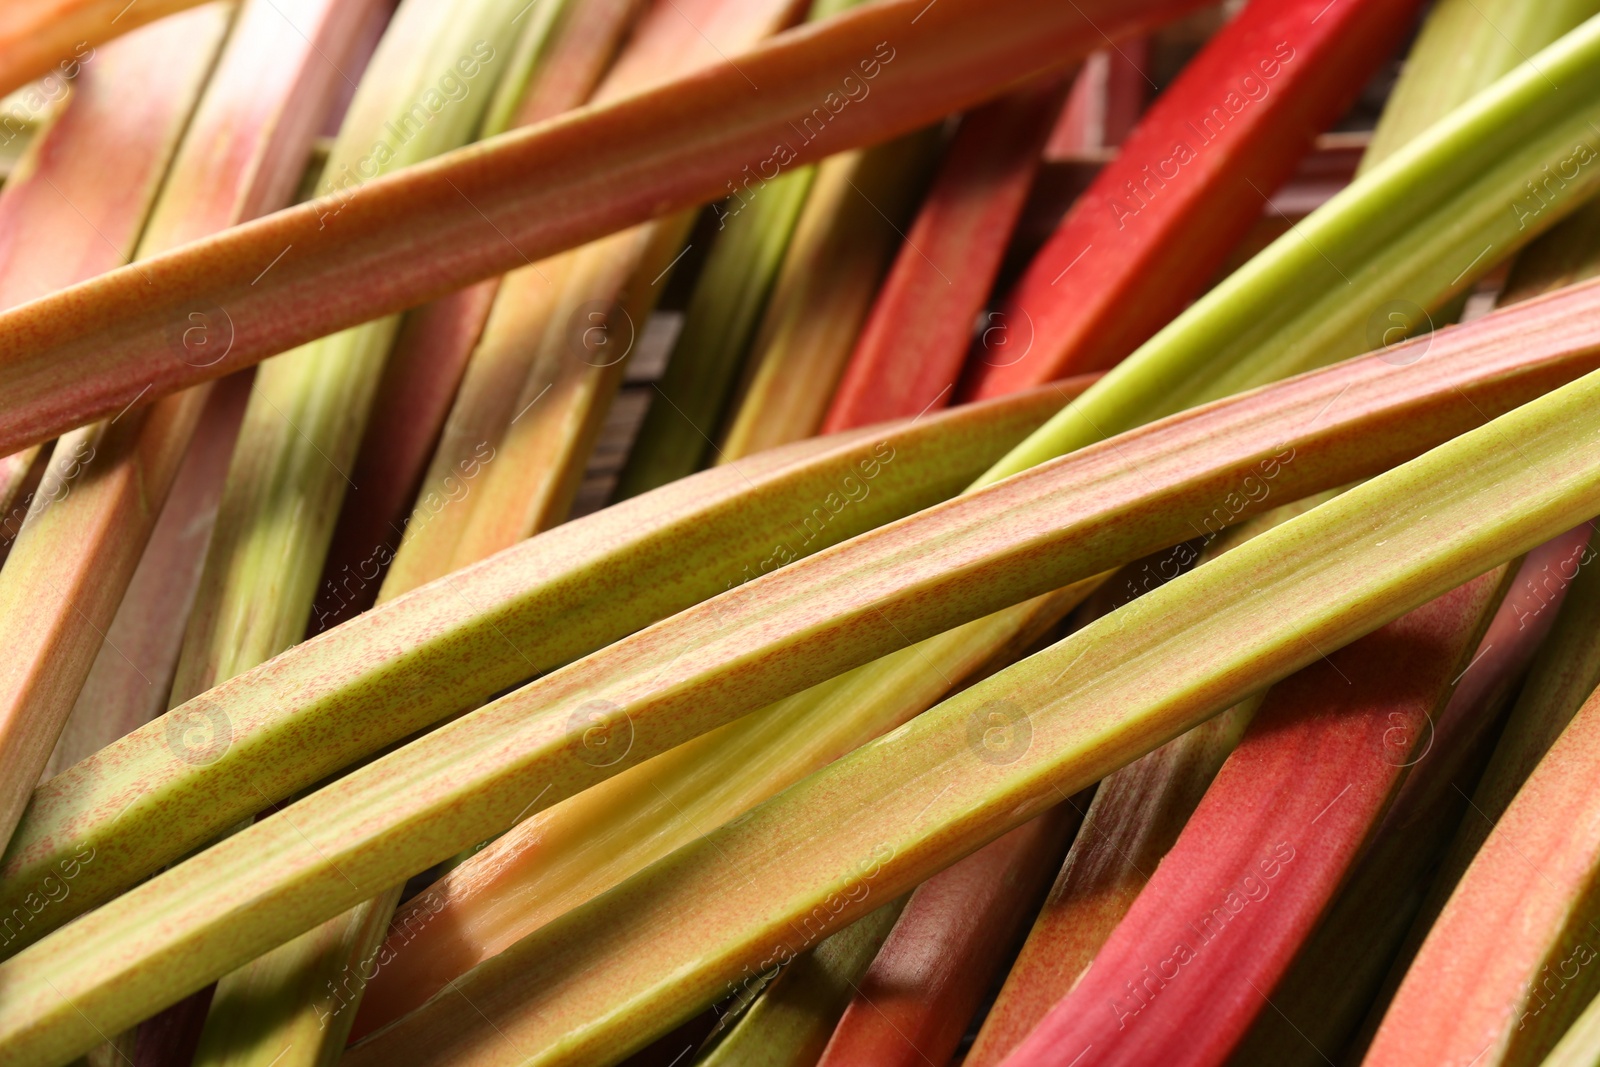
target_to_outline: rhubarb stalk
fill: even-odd
[[[432,500],[460,497],[451,507],[410,522],[394,561],[392,590],[380,594],[380,600],[481,559],[565,519],[605,413],[618,386],[639,330],[653,309],[672,264],[681,255],[692,214],[632,228],[547,260],[529,263],[505,277],[423,483],[420,510]],[[632,41],[594,96],[597,103],[629,96],[669,78],[719,66],[782,27],[793,15],[797,0],[695,0],[687,12],[673,0],[660,0],[648,11]]]
[[[748,380],[717,451],[720,463],[808,436],[818,432],[837,383],[924,186],[924,177],[939,148],[939,130],[928,130],[873,149],[843,154],[822,163],[791,241],[754,346]]]
[[[1062,107],[1064,82],[1056,79],[986,105],[965,116],[917,219],[910,228],[855,347],[822,426],[823,433],[913,414],[950,401],[971,339],[973,325],[985,303],[1040,164],[1044,140]]]

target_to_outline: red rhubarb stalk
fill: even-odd
[[[1337,886],[1429,735],[1427,725],[1440,709],[1502,594],[1507,572],[1500,567],[1290,677],[1272,689],[1239,746],[1229,758],[1171,851],[1075,988],[1005,1062],[1008,1067],[1069,1063],[1090,1049],[1095,1064],[1217,1064],[1225,1061]]]
[[[1063,82],[1055,79],[982,107],[965,117],[934,183],[882,287],[822,425],[823,433],[917,414],[950,401],[971,339],[973,324],[984,304],[1040,164],[1043,141],[1061,107]]]
[[[1318,135],[1341,115],[1408,26],[1420,4],[1393,0],[1253,0],[1196,57],[1150,109],[1110,164],[1077,202],[1004,303],[991,335],[1005,344],[978,352],[963,392],[970,397],[989,396],[1070,374],[1111,367],[1160,329],[1208,284]]]
[[[1480,773],[1505,704],[1550,628],[1550,615],[1522,624],[1540,600],[1527,586],[1529,577],[1582,549],[1587,527],[1578,527],[1530,551],[1444,710],[1431,722],[1425,755],[1417,761],[1335,899],[1270,996],[1274,1010],[1261,1013],[1237,1052],[1242,1061],[1311,1065],[1322,1061],[1317,1049],[1351,1054],[1365,1043],[1359,1032],[1362,1018],[1375,998],[1385,1005],[1393,991],[1380,988],[1444,847],[1468,806],[1466,799]],[[1401,949],[1407,961],[1416,949]]]

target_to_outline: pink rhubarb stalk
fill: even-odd
[[[123,264],[131,255],[228,26],[230,11],[215,5],[154,25],[102,49],[97,62],[84,71],[72,102],[34,145],[0,195],[0,304],[15,304]],[[73,555],[79,546],[56,542],[40,528],[58,526],[62,514],[95,488],[79,482],[105,444],[73,435],[56,450],[0,575],[0,625],[8,651],[0,670],[0,840],[9,839],[103,638],[100,630],[79,621],[82,610],[103,629],[113,615],[122,586],[107,588],[104,575],[53,573],[53,564]],[[143,544],[117,541],[130,574]]]
[[[1600,870],[1600,797],[1593,785],[1600,772],[1600,697],[1591,696],[1527,780],[1476,855],[1429,934],[1388,1009],[1362,1064],[1372,1067],[1423,1063],[1496,1065],[1538,1063],[1588,1003],[1595,990],[1596,872]]]
[[[1313,1063],[1320,1048],[1353,1059],[1362,1044],[1362,1016],[1375,1001],[1386,1005],[1393,989],[1383,990],[1384,977],[1448,839],[1468,807],[1467,792],[1479,774],[1505,704],[1550,628],[1549,616],[1523,624],[1530,610],[1540,602],[1527,587],[1528,578],[1582,547],[1587,528],[1579,526],[1529,552],[1442,713],[1434,717],[1422,741],[1424,748],[1337,894],[1275,989],[1268,991],[1274,1010],[1262,1012],[1239,1046],[1238,1055],[1250,1062]],[[1416,950],[1400,948],[1407,961]]]

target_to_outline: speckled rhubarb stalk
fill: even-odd
[[[740,586],[564,667],[357,770],[154,878],[0,964],[0,981],[16,992],[0,1009],[0,1046],[27,1056],[69,1055],[92,1035],[73,1008],[107,1031],[139,1018],[374,893],[616,773],[760,707],[960,623],[1093,575],[1188,535],[1245,477],[1268,477],[1292,498],[1373,473],[1504,410],[1517,400],[1513,373],[1474,382],[1486,362],[1530,357],[1529,329],[1541,324],[1569,336],[1584,325],[1552,296],[1457,329],[1455,356],[1408,368],[1375,355],[1175,417],[942,504]],[[1385,512],[1386,491],[1426,514],[1363,554],[1359,582],[1328,557],[1247,553],[1258,578],[1282,563],[1298,584],[1296,595],[1271,598],[1304,621],[1270,626],[1263,651],[1246,641],[1221,589],[1203,585],[1202,648],[1236,658],[1218,679],[1259,687],[1242,662],[1267,662],[1277,678],[1305,664],[1309,645],[1336,646],[1427,599],[1468,576],[1572,508],[1599,509],[1600,480],[1552,439],[1583,432],[1596,382],[1584,378],[1462,437],[1314,513],[1336,516],[1316,527],[1334,547],[1358,525],[1341,505],[1356,496],[1363,539]],[[1197,679],[1201,703],[1162,702],[1181,711],[1152,733],[1115,716],[1079,771],[1098,778],[1218,709],[1206,702],[1229,686]],[[1034,793],[968,811],[973,837],[940,833],[950,850],[934,866],[899,872],[916,881],[1039,811]],[[620,1030],[600,1040],[629,1047],[711,992],[698,979],[610,1018]],[[141,787],[126,806],[164,824],[178,822],[184,792]],[[261,745],[228,750],[243,792],[278,763]],[[1307,515],[1195,572],[1235,581],[1229,562],[1259,543],[1295,545]],[[928,713],[833,766],[876,760],[930,720]],[[874,800],[902,825],[937,826],[899,810],[915,790]],[[982,700],[983,684],[946,704],[941,721]],[[972,798],[955,788],[928,807],[960,812]],[[870,434],[886,457],[897,453],[894,427]],[[1476,522],[1471,535],[1446,535],[1469,506]],[[1483,443],[1517,439],[1516,465]],[[1147,683],[1140,645],[1117,641]],[[1047,737],[1036,758],[1072,749],[1071,742]],[[706,922],[675,926],[672,936],[706,937]],[[272,685],[262,694],[278,708],[297,702]],[[805,894],[821,883],[800,877],[782,891]],[[304,745],[287,755],[303,773],[311,761]],[[525,942],[571,930],[569,916]],[[1449,495],[1469,470],[1475,493]],[[1075,729],[1095,730],[1095,717],[1068,716]],[[1581,301],[1600,289],[1590,285],[1562,295]],[[1396,584],[1403,593],[1389,600],[1373,594]],[[751,812],[737,832],[765,821]],[[214,695],[192,709],[220,708]],[[620,885],[605,899],[631,898]]]
[[[460,501],[428,523],[409,522],[381,600],[479,560],[565,519],[607,410],[622,379],[628,355],[662,291],[671,266],[681,254],[694,214],[685,213],[642,225],[509,273],[504,279],[422,484],[420,509],[460,492]],[[617,63],[594,94],[596,105],[633,95],[673,78],[720,67],[794,20],[798,0],[659,0],[651,5]]]
[[[256,789],[276,801],[440,719],[471,709],[498,691],[575,659],[656,621],[785,564],[951,496],[1060,407],[1061,398],[1053,389],[885,429],[892,451],[874,449],[884,438],[863,432],[803,444],[711,472],[562,527],[336,628],[123,739],[38,789],[5,864],[0,911],[7,914],[56,863],[87,841],[98,859],[75,880],[72,897],[34,918],[22,936],[29,941],[141,879],[265,806]],[[1545,386],[1539,372],[1525,385],[1530,396]],[[128,805],[140,795],[158,803]]]
[[[0,317],[0,387],[10,400],[0,420],[0,450],[11,451],[118,410],[146,389],[154,397],[211,378],[315,338],[420,303],[623,228],[719,197],[742,168],[780,157],[787,168],[912,130],[981,101],[1014,82],[1070,63],[1113,34],[1136,31],[1198,4],[1198,0],[1100,0],[1063,7],[1052,0],[942,0],[931,8],[917,0],[882,0],[816,25],[787,32],[739,60],[563,121],[552,121],[299,206],[147,263],[139,272],[121,272]],[[208,314],[222,323],[227,355],[199,369],[173,357],[190,313]],[[794,133],[846,78],[873,73],[871,107],[847,106],[811,141]],[[261,275],[290,244],[294,250]]]
[[[1083,817],[1078,799],[1069,799],[955,864],[917,888],[883,948],[862,979],[818,1063],[818,1067],[896,1067],[947,1062],[956,1051],[977,1006],[995,978],[995,972],[1031,914]]]
[[[633,1049],[866,911],[1238,700],[1493,567],[1600,509],[1600,476],[1589,441],[1600,432],[1600,375],[1590,375],[1406,463],[1184,575],[869,744],[476,969],[445,995],[345,1054],[352,1067],[379,1064],[601,1063]],[[1096,448],[934,510],[945,514],[1079,462]]]
[[[1004,302],[996,320],[1005,344],[977,350],[964,391],[969,396],[988,396],[1069,374],[1110,368],[1164,326],[1213,280],[1227,257],[1261,215],[1267,200],[1291,174],[1318,135],[1340,117],[1408,29],[1420,3],[1371,0],[1327,6],[1324,0],[1251,0],[1204,48],[1151,107],[1111,161],[1079,199]],[[1348,274],[1353,265],[1332,257]]]
[[[1152,879],[1072,990],[1004,1061],[1007,1067],[1068,1063],[1092,1047],[1096,1063],[1221,1064],[1257,1013],[1370,835],[1411,765],[1425,756],[1431,724],[1443,709],[1454,681],[1469,662],[1509,581],[1510,570],[1500,566],[1275,685]]]
[[[910,415],[950,402],[970,344],[973,325],[986,302],[1042,158],[1043,145],[1062,107],[1067,81],[1056,78],[979,108],[964,117],[925,201],[873,306],[822,424],[823,432]]]
[[[94,64],[84,70],[74,100],[35,142],[0,196],[0,303],[19,303],[125,263],[130,257],[233,17],[227,5],[213,5],[149,27],[102,49]],[[0,840],[8,839],[50,754],[142,547],[142,540],[122,540],[115,529],[76,529],[72,518],[99,487],[80,478],[107,445],[98,434],[63,437],[33,498],[0,576],[0,636],[9,648],[0,676]],[[103,579],[96,568],[73,568],[72,559],[94,555],[97,548],[123,566]]]
[[[367,989],[354,1035],[361,1036],[418,1005],[468,969],[707,831],[736,817],[820,767],[926,709],[972,676],[1005,666],[1098,584],[1092,580],[961,628],[961,643],[942,646],[938,638],[828,681],[678,747],[527,819],[460,865],[402,909],[379,956],[384,962]],[[596,834],[613,843],[603,851],[591,847]]]

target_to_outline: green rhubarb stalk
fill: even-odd
[[[1595,1067],[1600,1064],[1600,997],[1591,1002],[1542,1062],[1542,1067]]]
[[[497,277],[408,312],[385,367],[350,479],[359,489],[345,498],[324,566],[324,577],[314,608],[316,633],[371,606],[381,588],[379,580],[404,532],[405,523],[458,392],[469,359],[481,336],[501,282]],[[580,5],[566,4],[559,22],[533,21],[520,39],[513,69],[496,87],[496,98],[481,128],[485,137],[508,128],[539,122],[577,107],[592,94],[638,18],[644,0],[591,0]],[[537,68],[525,69],[524,55],[537,56]],[[496,111],[506,99],[517,105],[514,112]],[[487,443],[476,437],[468,445]]]
[[[0,965],[0,982],[14,992],[0,1004],[0,1051],[26,1059],[69,1056],[92,1035],[81,1020],[114,1030],[435,862],[605,778],[753,710],[953,625],[1069,584],[1173,542],[1207,519],[1220,486],[1265,476],[1291,499],[1372,474],[1595,364],[1592,316],[1566,314],[1600,290],[1591,284],[1485,318],[1432,342],[1440,357],[1412,370],[1380,359],[1357,360],[1166,421],[935,508],[759,578],[600,650],[368,764],[135,888]],[[1371,583],[1402,581],[1403,596],[1432,597],[1432,585],[1500,550],[1600,493],[1550,441],[1555,422],[1581,433],[1594,382],[1587,378],[1407,467],[1395,496],[1428,508],[1429,519],[1385,541],[1364,560],[1352,606],[1324,582],[1327,567],[1287,560],[1308,586],[1280,599],[1309,614],[1286,631],[1332,647],[1383,620]],[[1136,730],[1126,736],[1122,745],[1090,745],[1095,779],[1166,738]],[[1475,524],[1461,523],[1461,507],[1428,506],[1468,474],[1490,485],[1471,500]],[[183,795],[143,788],[129,805],[173,822]],[[1271,627],[1274,662],[1288,673],[1316,651]],[[1503,432],[1522,444],[1515,459],[1483,455],[1482,441]],[[259,744],[247,753],[244,786],[275,765]],[[1250,646],[1207,631],[1205,646],[1243,657]],[[1207,587],[1205,619],[1240,629]],[[1429,547],[1419,558],[1405,554],[1413,528]],[[1351,534],[1343,517],[1328,534],[1334,547]],[[1217,571],[1269,534],[1196,573]],[[282,707],[281,679],[261,694]],[[1027,818],[1029,804],[1006,803],[1003,811]],[[673,929],[672,937],[706,932],[699,924]],[[1235,661],[1223,678],[1245,685]],[[397,603],[416,608],[426,588]],[[638,1021],[626,1012],[613,1015],[626,1029]],[[304,771],[307,745],[291,753]],[[1044,737],[1046,752],[1069,748]],[[613,577],[607,594],[625,600]]]
[[[681,331],[617,484],[616,499],[626,499],[690,474],[702,465],[720,425],[817,172],[816,166],[804,166],[759,186],[754,180],[723,203],[711,207],[718,220],[718,234],[690,298]],[[848,9],[861,0],[814,0],[808,17],[814,21]]]
[[[869,744],[478,968],[430,1005],[346,1053],[349,1065],[509,1062],[494,1033],[521,1051],[521,1064],[594,1062],[621,1055],[943,867],[1233,703],[1600,510],[1600,473],[1591,441],[1600,431],[1600,375],[1590,375],[1389,471],[1148,594]]]
[[[720,213],[720,230],[691,297],[680,334],[620,478],[615,497],[623,500],[690,474],[703,465],[715,437],[816,174],[816,166],[798,168],[770,182],[746,205],[731,200]]]
[[[1478,92],[1596,13],[1594,0],[1551,0],[1533,5],[1512,0],[1442,0],[1434,5],[1407,57],[1401,75],[1387,101],[1361,164],[1362,173],[1388,159]]]

